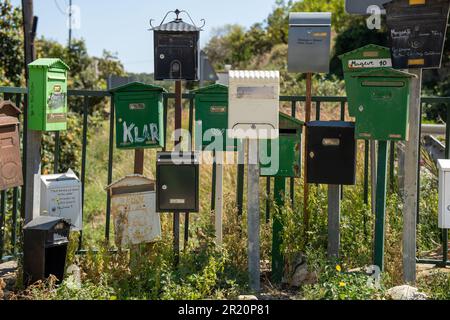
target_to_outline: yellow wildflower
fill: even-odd
[[[340,265],[337,265],[336,268],[337,271],[340,272],[342,271],[342,269]]]
[[[340,282],[339,286],[341,287],[345,287],[346,285],[346,283],[344,282]]]

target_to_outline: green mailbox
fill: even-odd
[[[198,151],[208,149],[208,147],[216,147],[215,151],[237,151],[236,140],[229,138],[227,133],[228,125],[228,87],[220,84],[215,84],[192,91],[195,95],[195,99],[196,141],[196,147]],[[216,141],[223,141],[220,145]]]
[[[301,178],[301,147],[304,122],[289,116],[283,113],[280,113],[279,121],[280,125],[279,132],[279,139],[271,141],[269,140],[261,140],[259,149],[260,157],[261,176],[268,177]],[[272,155],[272,143],[279,145],[279,156]],[[278,161],[278,165],[274,165],[274,161]]]
[[[60,131],[67,130],[67,76],[69,68],[64,62],[59,59],[38,59],[28,65],[29,71],[28,119],[28,129],[38,131]]]
[[[348,88],[349,94],[357,106],[356,121],[356,138],[365,140],[394,141],[401,141],[408,140],[409,104],[411,78],[416,76],[408,73],[387,68],[359,74],[355,76],[356,80],[355,84]]]
[[[139,149],[160,148],[164,148],[164,117],[163,94],[166,90],[160,86],[149,85],[137,82],[133,82],[117,88],[115,88],[110,91],[114,98],[114,102],[116,114],[116,145],[118,149]]]
[[[348,100],[349,114],[352,118],[356,116],[358,106],[354,100],[354,96],[349,94],[350,88],[357,86],[357,79],[354,77],[359,74],[373,70],[392,67],[391,52],[389,48],[376,45],[370,44],[339,56],[342,62],[344,75],[346,85]]]

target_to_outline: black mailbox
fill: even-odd
[[[179,17],[180,11],[176,10],[174,14],[178,15],[174,21],[151,28],[154,32],[154,70],[154,76],[155,80],[183,80],[194,81],[198,79],[199,51],[199,37],[201,29],[191,24],[186,23]]]
[[[28,223],[24,228],[24,243],[23,278],[25,286],[29,285],[41,280],[47,279],[50,275],[54,275],[60,282],[64,279],[65,264],[71,224],[67,220],[55,217],[41,216]]]
[[[157,183],[156,194],[156,212],[199,212],[199,157],[198,153],[184,152],[186,153],[178,153],[162,152],[157,154],[156,183]]]
[[[332,121],[326,122],[322,121],[308,122],[307,127],[308,132],[307,139],[307,182],[310,183],[336,185],[354,185],[356,182],[356,153],[355,124],[350,122],[336,121]]]
[[[397,69],[418,68],[428,69],[433,68],[440,68],[446,36],[450,4],[448,0],[398,0],[385,4],[390,45],[392,52],[392,57],[393,67]]]

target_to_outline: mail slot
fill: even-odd
[[[133,149],[164,148],[164,117],[163,94],[166,90],[160,86],[149,85],[137,82],[135,82],[110,90],[114,98],[114,103],[116,114],[116,145],[118,149]]]
[[[194,81],[198,79],[199,67],[199,40],[201,28],[192,25],[185,22],[177,15],[176,19],[172,21],[153,28],[154,34],[154,76],[155,80],[185,80]]]
[[[445,160],[443,159],[438,161],[439,175],[439,213],[438,222],[439,228],[444,229],[450,229],[450,160]]]
[[[229,76],[229,97],[228,134],[230,138],[245,139],[278,139],[279,121],[280,71],[230,71]]]
[[[357,79],[357,86],[348,88],[349,93],[357,107],[356,118],[356,138],[365,140],[396,141],[401,141],[408,140],[409,106],[410,88],[411,78],[416,76],[411,74],[387,68],[359,74],[354,77]]]
[[[294,73],[329,73],[330,57],[331,35],[331,13],[321,12],[317,12],[309,13],[304,12],[300,13],[291,13],[289,17],[288,55],[288,71]]]
[[[180,153],[161,152],[157,154],[156,179],[157,179],[156,196],[156,212],[199,212],[199,154],[190,152]]]
[[[280,112],[279,117],[280,128],[278,141],[273,141],[278,148],[278,153],[276,154],[272,147],[273,143],[271,141],[261,140],[259,149],[260,155],[260,160],[261,176],[287,177],[296,178],[301,178],[301,151],[302,135],[304,123],[301,121]]]
[[[447,30],[447,23],[449,15],[450,2],[447,0],[397,0],[386,4],[387,23],[390,45],[392,49],[392,57],[394,69],[408,69],[419,68],[423,69],[440,68],[442,59]]]
[[[28,129],[38,131],[62,131],[67,129],[67,76],[69,68],[64,62],[59,59],[39,59],[28,65],[29,71],[28,120]]]
[[[18,187],[23,184],[22,163],[20,153],[19,122],[18,116],[22,113],[16,106],[15,104],[10,101],[2,101],[0,104],[0,190],[5,190],[11,188]]]
[[[237,144],[236,140],[229,138],[227,134],[228,124],[228,87],[220,84],[216,84],[193,91],[191,92],[195,94],[195,108],[196,130],[196,147],[198,151],[213,148],[217,151],[237,151]]]
[[[308,166],[307,179],[308,183],[336,185],[354,185],[356,182],[356,153],[355,124],[351,122],[335,121],[315,121],[306,124],[308,132],[307,141],[307,168]]]
[[[67,173],[61,174],[43,175],[41,176],[40,207],[40,212],[42,216],[47,216],[64,218],[72,224],[72,231],[81,231],[83,228],[82,209],[81,182],[73,171],[69,170]]]
[[[161,226],[160,215],[156,211],[155,181],[140,175],[129,175],[113,183],[106,188],[111,196],[111,212],[114,220],[115,236],[115,242],[118,247],[122,248],[143,243],[151,243],[161,239]]]
[[[70,224],[67,220],[57,217],[38,217],[27,224],[24,228],[23,270],[23,280],[25,286],[32,285],[38,281],[47,279],[51,274],[58,279],[58,283],[62,282],[64,275],[70,231]]]
[[[393,0],[346,0],[345,3],[345,11],[350,14],[367,15],[371,14],[371,10],[370,10],[373,6],[377,6],[381,13],[385,13],[384,4]]]
[[[351,117],[355,117],[359,106],[354,100],[355,96],[351,94],[351,92],[357,90],[358,80],[355,76],[369,71],[392,67],[391,52],[389,48],[376,45],[370,44],[339,56],[342,62],[345,81],[348,99],[348,104],[349,114]]]

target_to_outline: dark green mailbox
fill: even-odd
[[[198,151],[208,149],[208,147],[215,147],[215,151],[237,151],[236,140],[229,138],[227,133],[228,125],[228,87],[220,84],[214,84],[191,92],[195,94],[195,108],[196,130],[196,146]],[[220,144],[216,141],[223,141]]]
[[[116,144],[118,149],[131,149],[160,148],[164,148],[164,120],[163,93],[167,91],[161,87],[135,82],[110,90],[113,95],[116,114]]]
[[[29,71],[28,119],[28,129],[38,131],[62,131],[67,129],[67,76],[69,68],[64,62],[59,59],[38,59],[28,65]]]
[[[356,139],[387,141],[401,141],[408,140],[408,131],[410,86],[411,78],[415,77],[414,75],[392,69],[382,69],[360,74],[356,76],[357,80],[356,84],[348,88],[350,94],[354,100],[358,107],[356,115]]]
[[[260,146],[259,150],[260,154],[260,158],[261,176],[269,177],[273,176],[276,177],[301,178],[301,145],[304,122],[298,120],[283,113],[280,113],[280,120],[279,139],[272,141],[268,140],[260,141]],[[272,143],[279,144],[279,155],[272,155]]]
[[[339,56],[342,62],[345,81],[347,90],[349,114],[352,118],[356,116],[358,106],[354,100],[354,95],[349,94],[349,90],[356,85],[358,80],[354,77],[359,74],[373,70],[392,67],[391,52],[389,48],[376,45],[370,44]]]

